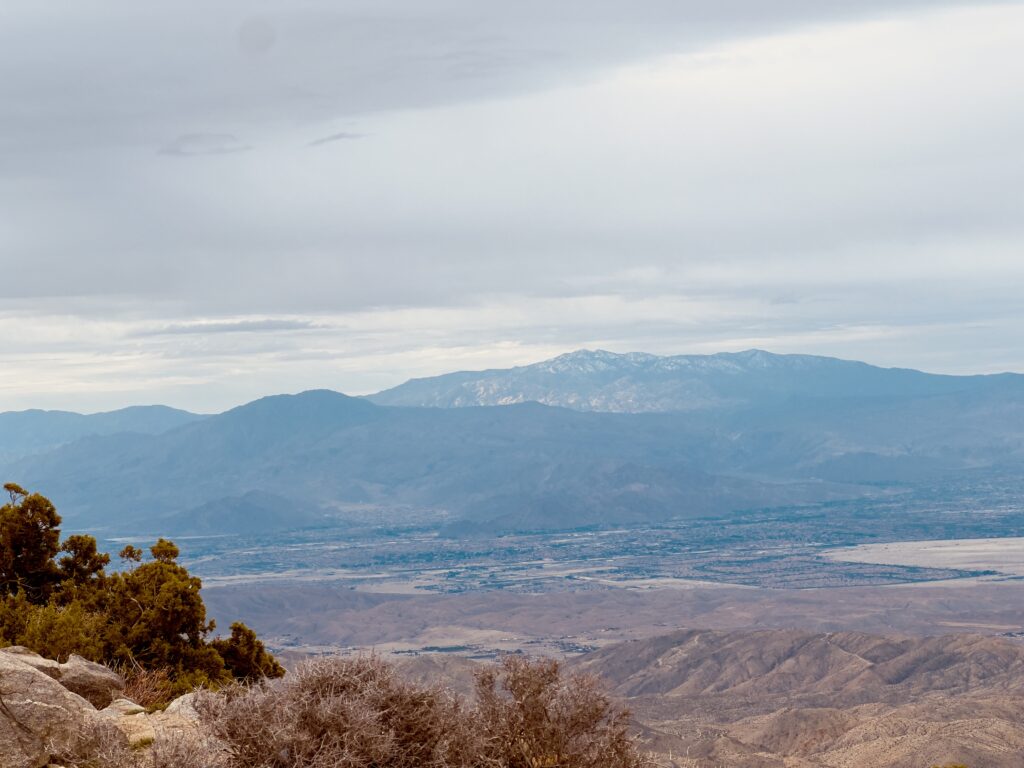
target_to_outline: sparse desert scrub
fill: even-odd
[[[73,748],[51,751],[51,757],[55,764],[68,768],[227,768],[227,757],[221,745],[205,733],[198,731],[160,733],[152,743],[134,747],[129,745],[122,731],[112,723],[98,718],[82,724]]]
[[[477,699],[469,721],[482,737],[483,759],[479,764],[515,768],[633,768],[645,765],[629,735],[629,713],[618,706],[602,691],[595,677],[583,675],[564,675],[557,660],[532,660],[508,655],[500,666],[483,670],[477,677]]]
[[[120,663],[111,666],[121,675],[126,683],[121,696],[149,710],[164,708],[174,697],[175,688],[170,671],[166,666],[148,670],[136,664]]]
[[[452,768],[473,766],[472,756],[479,751],[477,734],[467,727],[464,705],[441,687],[421,687],[402,680],[391,666],[377,657],[364,657],[315,660],[304,664],[277,684],[240,685],[200,697],[197,704],[210,731],[226,745],[231,768],[359,768],[384,765],[395,768]]]
[[[60,764],[72,768],[645,768],[653,764],[639,753],[629,732],[628,712],[614,704],[590,676],[565,674],[557,661],[509,656],[477,674],[475,697],[460,697],[441,685],[416,683],[402,677],[395,667],[378,656],[317,659],[303,664],[283,679],[239,683],[216,690],[198,690],[189,702],[195,711],[186,727],[168,727],[165,718],[179,716],[172,712],[152,714],[155,738],[132,749],[119,729],[100,718],[83,723],[83,731],[74,749],[53,754]],[[144,692],[160,686],[145,677],[137,683]]]
[[[113,723],[98,719],[92,719],[83,723],[72,741],[73,746],[62,749],[51,749],[50,754],[53,762],[67,768],[136,768],[140,765],[138,753],[129,746],[123,734]]]
[[[475,701],[463,701],[439,686],[418,686],[402,679],[391,665],[375,656],[316,660],[302,666],[280,682],[243,685],[198,697],[197,705],[211,734],[223,743],[227,768],[514,768],[638,768],[647,765],[628,734],[628,713],[614,705],[590,677],[564,675],[557,662],[510,657],[479,675]],[[178,768],[200,768],[201,764],[178,762]]]
[[[228,756],[221,744],[206,733],[198,731],[194,733],[160,734],[150,749],[142,756],[136,755],[132,768],[228,768]],[[122,766],[111,766],[111,768],[122,768]]]

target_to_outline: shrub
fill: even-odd
[[[122,732],[112,723],[97,718],[82,723],[75,736],[73,746],[58,750],[48,749],[51,759],[66,768],[140,768],[139,757],[129,746]],[[199,766],[190,766],[187,768],[199,768]]]
[[[156,668],[148,669],[137,665],[125,664],[117,664],[112,667],[124,678],[125,686],[121,696],[151,711],[163,708],[174,698],[176,688],[170,672],[167,668]]]
[[[581,675],[564,676],[556,660],[531,661],[517,656],[506,656],[500,667],[485,670],[477,676],[477,701],[474,719],[483,736],[485,761],[509,768],[635,768],[645,764],[628,733],[629,714],[625,709],[617,708],[601,690],[595,678]]]
[[[142,764],[147,768],[227,768],[227,755],[224,751],[222,745],[207,734],[195,733],[184,734],[180,733],[174,734],[165,734],[159,735],[149,751],[148,762]],[[136,761],[126,768],[140,768],[140,762],[136,756]],[[112,766],[109,768],[123,768],[121,766]]]
[[[391,768],[456,768],[472,766],[469,734],[460,703],[440,688],[420,688],[400,679],[392,667],[374,656],[348,659],[317,660],[302,665],[277,685],[242,685],[219,694],[201,697],[199,707],[213,734],[227,745],[232,768],[278,767],[283,768],[363,768],[367,766],[387,766]]]
[[[269,654],[254,632],[241,622],[236,622],[231,625],[231,634],[229,638],[212,640],[212,645],[223,659],[226,666],[237,680],[252,680],[268,677],[273,678],[282,676],[285,672],[273,656]]]
[[[129,567],[122,573],[106,574],[110,556],[98,551],[94,537],[75,534],[60,543],[60,518],[51,502],[39,494],[31,494],[15,484],[4,485],[11,499],[0,508],[0,643],[21,644],[43,655],[64,661],[70,654],[125,667],[164,670],[172,695],[199,685],[218,685],[240,680],[282,676],[285,672],[248,627],[240,623],[233,625],[230,638],[207,640],[215,625],[208,617],[200,594],[201,582],[176,561],[180,550],[171,542],[161,538],[150,548],[151,560],[144,563],[141,550],[128,545],[120,554]]]
[[[478,676],[476,701],[468,705],[443,688],[418,686],[400,678],[393,667],[375,656],[316,660],[301,666],[280,683],[245,685],[200,697],[197,705],[213,735],[226,746],[227,768],[535,768],[641,768],[650,764],[639,754],[627,732],[627,712],[614,706],[591,677],[564,676],[557,662],[509,658]]]
[[[11,500],[0,508],[0,594],[12,595],[23,594],[32,602],[45,602],[61,576],[54,559],[59,550],[59,530],[60,518],[51,502],[40,494],[30,494],[18,485],[10,483],[3,485]]]
[[[75,601],[66,606],[48,605],[28,607],[25,611],[23,627],[13,640],[16,644],[27,647],[43,656],[63,662],[73,653],[93,661],[102,661],[104,648],[101,639],[105,623],[104,617],[96,613],[88,612],[80,602]]]
[[[647,768],[653,764],[639,754],[627,733],[627,715],[601,692],[592,678],[563,674],[557,662],[511,657],[479,674],[475,701],[462,701],[440,686],[424,686],[402,679],[393,667],[375,656],[315,660],[302,665],[281,682],[239,683],[216,692],[200,691],[193,700],[201,719],[201,728],[159,733],[154,745],[140,753],[131,753],[108,727],[101,723],[85,735],[78,750],[62,756],[63,764],[77,768],[389,768]]]
[[[230,681],[231,675],[219,653],[205,639],[216,625],[206,619],[205,607],[200,594],[201,582],[175,561],[179,550],[171,542],[161,539],[150,549],[154,559],[106,579],[101,601],[109,620],[106,627],[105,652],[108,659],[153,668],[166,668],[181,691],[200,684],[218,684]]]

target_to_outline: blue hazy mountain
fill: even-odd
[[[1,471],[27,487],[47,490],[70,523],[138,530],[148,520],[159,530],[181,529],[196,516],[219,523],[210,513],[209,502],[256,492],[284,497],[309,507],[355,504],[441,509],[466,522],[504,529],[552,528],[660,520],[682,515],[709,514],[761,505],[801,502],[849,495],[834,484],[788,480],[781,484],[713,474],[700,468],[707,440],[701,429],[683,429],[671,420],[630,415],[584,413],[532,404],[490,408],[444,409],[388,408],[326,390],[270,397],[159,435],[125,434],[92,437],[8,464]]]
[[[179,536],[197,536],[244,532],[250,535],[260,535],[284,531],[325,527],[337,524],[324,510],[306,501],[261,491],[249,491],[239,496],[231,496],[214,499],[189,510],[161,518],[159,524],[160,532],[168,535]],[[152,530],[152,524],[147,521],[141,521],[138,530],[145,532]]]
[[[549,529],[642,522],[857,496],[962,472],[1019,472],[1024,466],[1024,377],[1009,375],[982,377],[936,376],[818,358],[747,354],[708,357],[718,406],[661,412],[619,413],[577,410],[531,403],[453,408],[391,407],[325,390],[270,397],[157,434],[127,433],[94,435],[0,465],[2,476],[51,495],[70,523],[124,529],[231,531],[251,512],[268,531],[279,524],[300,528],[318,524],[320,511],[346,505],[442,510],[466,529],[505,530]],[[566,393],[605,369],[601,359],[618,365],[621,356],[581,353],[559,359],[566,369]],[[560,379],[545,374],[553,392]],[[231,514],[216,516],[218,502]]]
[[[580,410],[634,413],[707,410],[771,404],[794,398],[919,397],[1012,386],[1024,387],[1024,376],[1009,374],[990,376],[953,376],[929,374],[914,370],[875,367],[864,363],[817,356],[773,354],[759,350],[709,355],[688,355],[664,357],[641,353],[619,354],[603,351],[580,350],[538,363],[515,368],[453,373],[430,378],[415,379],[367,398],[382,405],[437,407],[447,408],[488,405],[505,405],[530,401]]]
[[[203,418],[199,415],[159,405],[130,407],[114,411],[87,415],[64,411],[29,410],[0,413],[0,460],[8,460],[45,451],[90,435],[107,435],[124,432],[157,434]]]

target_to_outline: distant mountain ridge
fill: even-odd
[[[161,520],[160,526],[167,534],[177,536],[193,536],[218,535],[230,532],[244,531],[249,534],[265,534],[291,530],[324,527],[335,523],[314,505],[296,499],[258,491],[249,491],[243,495],[213,499],[191,510],[172,515]],[[148,521],[140,523],[139,530],[146,533]]]
[[[8,460],[46,451],[91,435],[105,435],[124,433],[158,434],[204,418],[200,415],[162,405],[134,406],[104,413],[84,414],[57,410],[51,411],[35,409],[0,413],[0,460]]]
[[[658,356],[644,353],[619,354],[601,350],[580,350],[534,364],[512,368],[460,372],[412,380],[367,398],[380,405],[454,408],[459,407],[512,404],[530,401],[580,410],[632,413],[704,410],[753,406],[794,397],[928,396],[1014,384],[1024,388],[1024,375],[1010,374],[963,376],[930,374],[908,369],[882,368],[855,361],[806,355],[778,355],[761,350],[705,355]]]
[[[70,418],[73,429],[48,429],[43,412],[0,415],[0,425],[22,421],[21,431],[4,431],[8,454],[0,456],[0,476],[51,496],[70,521],[121,530],[147,528],[207,533],[236,530],[246,519],[264,531],[320,526],[327,515],[354,508],[420,511],[447,522],[449,533],[539,530],[652,523],[678,518],[858,497],[964,472],[1019,473],[1024,464],[1024,375],[940,376],[839,360],[752,352],[690,358],[581,352],[508,372],[463,373],[420,382],[450,407],[396,407],[327,390],[270,396],[207,418],[166,409]],[[567,408],[528,402],[480,407],[482,375],[491,379],[484,394],[502,401],[535,399],[530,381]],[[703,393],[699,408],[693,398],[677,408],[683,393]]]
[[[209,503],[255,492],[289,497],[311,507],[338,504],[377,504],[450,510],[459,519],[519,530],[653,519],[742,508],[770,499],[782,503],[835,497],[835,491],[815,484],[810,495],[797,483],[774,489],[761,482],[718,478],[691,465],[691,437],[654,422],[635,423],[613,414],[585,414],[533,404],[460,410],[391,408],[321,389],[294,395],[269,397],[158,435],[124,434],[91,437],[7,464],[2,471],[28,487],[45,489],[66,513],[78,519],[138,528],[140,519],[165,518],[170,530],[209,522]],[[653,462],[647,455],[651,451],[667,455]],[[284,519],[296,505],[280,506]]]

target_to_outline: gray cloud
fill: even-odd
[[[184,324],[172,324],[152,329],[136,331],[135,336],[195,335],[204,335],[230,333],[274,333],[284,331],[303,331],[323,329],[325,325],[305,320],[275,319],[265,319],[261,320],[246,320],[226,322],[196,322]]]
[[[240,49],[248,56],[263,56],[270,52],[276,41],[277,34],[272,22],[265,18],[257,17],[251,17],[244,20],[238,27],[237,36]]]
[[[937,0],[784,0],[770,4],[754,0],[640,0],[627,5],[615,0],[563,0],[555,13],[545,0],[482,3],[475,0],[438,0],[427,9],[409,0],[315,0],[298,5],[278,0],[259,3],[260,15],[252,16],[253,4],[242,0],[158,2],[127,11],[113,0],[83,0],[51,13],[33,0],[9,0],[0,29],[0,69],[16,75],[0,80],[0,153],[101,147],[147,140],[176,126],[171,135],[204,132],[212,126],[252,127],[318,121],[387,110],[428,107],[498,97],[589,80],[603,69],[651,56],[691,50],[732,38],[777,32],[795,26],[956,4]]]
[[[342,131],[310,141],[307,146],[312,147],[343,140],[354,140],[364,138],[365,134],[346,131]]]
[[[179,136],[166,144],[159,150],[161,154],[184,156],[228,154],[250,150],[251,147],[239,141],[237,137],[231,134],[205,133],[192,133]]]

